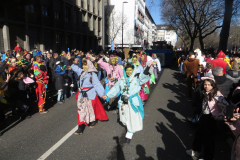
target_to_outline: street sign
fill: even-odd
[[[113,51],[115,47],[114,41],[111,41],[111,50]]]

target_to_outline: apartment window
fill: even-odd
[[[75,9],[74,11],[74,24],[77,24],[78,20],[77,22],[78,18],[78,13]]]
[[[60,35],[58,34],[56,34],[56,43],[60,43]]]
[[[44,6],[42,6],[42,15],[44,16],[48,16],[48,8]]]
[[[71,8],[67,7],[65,9],[65,21],[68,22],[70,21],[70,9]]]
[[[55,11],[55,19],[58,19],[59,21],[60,17],[60,13]]]
[[[26,5],[26,10],[29,12],[35,12],[35,9],[33,4],[29,4],[31,5]]]

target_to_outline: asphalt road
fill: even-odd
[[[117,119],[118,115],[111,112],[107,112],[110,121],[105,122],[99,122],[96,127],[91,129],[87,127],[82,135],[78,136],[72,134],[59,146],[52,152],[49,152],[48,160],[130,160],[134,159],[141,160],[192,160],[192,158],[186,155],[185,150],[191,148],[194,130],[185,119],[186,116],[192,115],[194,108],[189,105],[186,101],[186,88],[183,76],[175,70],[169,68],[165,68],[159,81],[152,91],[151,95],[145,106],[145,114],[143,130],[134,134],[130,144],[124,144],[126,129],[118,123]],[[75,97],[73,95],[65,104],[61,105],[56,104],[49,109],[49,113],[41,115],[38,113],[33,114],[31,118],[20,121],[15,124],[9,129],[5,130],[3,135],[0,138],[0,160],[34,160],[38,159],[43,155],[66,135],[77,126],[77,109]],[[224,160],[229,159],[230,151],[230,147],[226,147],[225,141],[219,141],[217,149],[217,160]]]

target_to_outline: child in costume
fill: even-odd
[[[36,55],[36,60],[33,64],[34,73],[36,81],[36,96],[38,101],[39,113],[41,114],[48,113],[48,111],[45,111],[44,107],[46,94],[46,90],[44,81],[47,81],[47,77],[45,72],[40,69],[42,68],[43,70],[43,67],[40,66],[44,66],[43,62],[41,62],[41,57],[37,56]]]
[[[102,58],[97,62],[101,68],[105,70],[107,72],[107,76],[106,87],[107,88],[111,89],[114,85],[123,75],[123,71],[119,64],[117,64],[117,60],[115,55],[111,55],[109,61],[109,63],[104,62]],[[117,96],[115,97],[111,97],[113,98],[109,99],[109,104],[110,106],[114,111],[117,107]],[[105,90],[105,94],[109,91]]]
[[[77,135],[81,135],[83,133],[85,126],[89,125],[91,129],[92,128],[97,124],[98,120],[103,121],[109,120],[108,119],[107,114],[106,114],[101,102],[98,98],[97,94],[100,96],[104,95],[104,89],[97,76],[97,71],[95,67],[93,65],[91,61],[84,59],[82,60],[83,68],[82,70],[78,65],[74,64],[71,67],[74,72],[79,76],[79,80],[80,84],[79,91],[76,97],[77,101],[78,113],[78,130],[73,134]]]
[[[124,75],[110,90],[105,96],[102,96],[103,99],[115,97],[119,92],[121,93],[121,97],[118,102],[119,106],[119,112],[120,120],[127,128],[126,139],[126,143],[129,143],[132,138],[133,134],[134,133],[138,131],[142,130],[143,126],[144,110],[142,102],[138,94],[141,89],[141,85],[145,83],[150,80],[150,76],[149,71],[151,64],[148,65],[144,71],[145,72],[141,72],[137,77],[136,74],[136,70],[133,64],[127,64],[124,70],[123,71]]]

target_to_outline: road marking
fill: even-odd
[[[78,125],[75,127],[69,132],[61,139],[47,151],[39,158],[37,159],[40,160],[44,160],[50,155],[61,145],[78,129]]]

